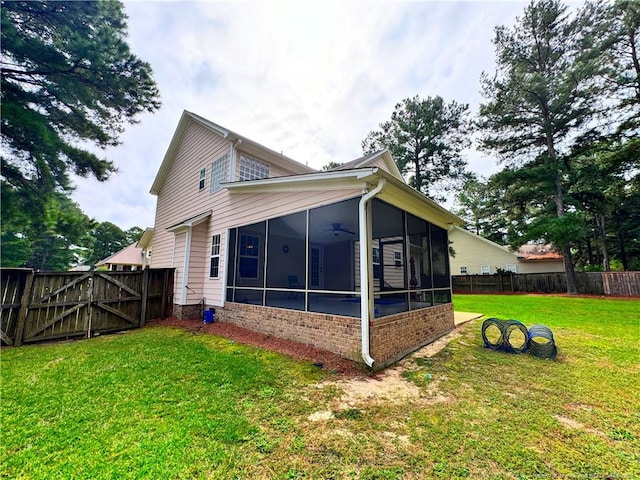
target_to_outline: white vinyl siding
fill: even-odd
[[[219,275],[217,279],[209,277],[211,238],[214,233],[226,231],[231,228],[334,202],[361,195],[361,190],[340,190],[280,193],[276,194],[230,194],[225,188],[208,195],[188,195],[189,191],[193,192],[193,172],[199,172],[204,161],[209,166],[230,152],[231,142],[196,123],[192,123],[186,129],[166,177],[158,194],[155,221],[155,231],[149,248],[153,250],[152,267],[176,267],[176,303],[180,302],[179,288],[182,283],[182,271],[184,259],[184,232],[175,234],[166,228],[209,210],[214,210],[211,219],[194,228],[193,234],[188,286],[195,292],[187,291],[188,303],[199,303],[205,296],[207,304],[221,306],[224,302],[224,287],[226,244],[225,234],[221,234]],[[287,170],[281,166],[268,165],[271,176],[291,175],[299,172]],[[239,167],[239,151],[236,172]]]

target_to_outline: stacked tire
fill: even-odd
[[[553,335],[550,329],[543,325],[533,325],[529,330],[521,321],[510,319],[506,320],[502,320],[495,318],[488,318],[483,322],[482,329],[482,336],[486,347],[493,350],[517,354],[529,352],[538,357],[542,358],[555,359],[557,355],[557,349]]]

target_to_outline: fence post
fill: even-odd
[[[26,319],[33,282],[34,274],[32,269],[27,275],[24,290],[21,299],[21,304],[16,327],[14,341],[14,346],[21,346],[23,338]]]
[[[91,338],[92,319],[93,309],[93,292],[94,278],[96,274],[96,270],[92,270],[88,280],[89,283],[86,298],[87,312],[85,315],[85,322],[86,338]],[[79,302],[82,303],[82,301]]]
[[[146,317],[148,296],[149,282],[149,274],[150,276],[149,268],[143,268],[142,284],[141,301],[140,318],[139,327],[143,327],[146,322]]]

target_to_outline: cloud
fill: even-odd
[[[79,178],[74,198],[85,212],[100,221],[110,221],[123,228],[154,225],[155,198],[148,193],[183,110],[190,110],[264,145],[318,169],[330,161],[346,162],[361,154],[361,142],[368,133],[390,117],[395,104],[407,97],[436,95],[470,105],[475,110],[480,100],[479,73],[494,69],[492,37],[494,25],[511,24],[524,8],[524,2],[403,2],[271,1],[267,2],[129,2],[124,4],[129,17],[129,43],[135,53],[152,65],[164,105],[157,114],[141,116],[139,124],[127,128],[120,146],[104,152],[120,169],[106,184]],[[495,171],[494,161],[470,150],[470,167],[480,173]]]

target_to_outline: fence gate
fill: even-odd
[[[60,338],[90,337],[98,334],[140,327],[150,318],[163,318],[171,313],[173,269],[146,269],[142,271],[118,272],[34,272],[29,269],[0,269],[2,280],[1,284],[2,306],[0,321],[0,341],[5,345],[16,345]]]
[[[22,341],[26,343],[63,337],[90,336],[95,333],[121,330],[138,327],[140,323],[140,312],[142,296],[142,276],[124,273],[118,275],[95,272],[79,273],[38,273],[34,278],[29,300],[28,310],[25,317]]]

